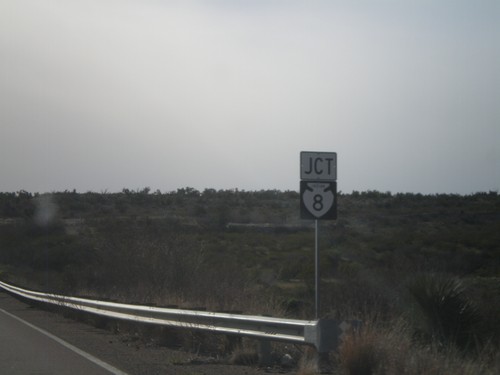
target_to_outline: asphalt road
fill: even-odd
[[[121,371],[44,330],[28,322],[5,310],[0,308],[0,368],[2,373],[11,375],[42,374],[103,375],[125,375],[126,373]],[[0,297],[6,299],[5,294]]]

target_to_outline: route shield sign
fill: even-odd
[[[301,181],[300,185],[301,215],[301,219],[326,220],[337,219],[337,196],[336,181]]]

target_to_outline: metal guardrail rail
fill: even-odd
[[[335,349],[344,331],[350,328],[351,324],[346,322],[338,323],[337,321],[324,319],[316,320],[302,320],[222,313],[125,304],[37,292],[17,287],[0,281],[0,287],[10,293],[29,300],[46,303],[86,312],[106,317],[144,323],[206,331],[223,334],[250,337],[270,341],[281,341],[291,343],[312,345],[320,352],[327,352]]]

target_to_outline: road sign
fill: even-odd
[[[301,180],[316,181],[337,181],[337,154],[334,152],[308,152],[304,151],[300,153],[300,172]]]
[[[301,178],[300,187],[300,193],[301,219],[310,219],[315,220],[315,317],[319,320],[320,312],[320,273],[319,268],[320,263],[319,250],[319,220],[329,220],[337,218],[337,187],[336,183],[337,175],[337,156],[335,152],[308,152],[304,151],[300,153],[300,174]]]
[[[301,212],[301,219],[324,220],[329,220],[336,219],[337,215],[337,195],[336,182],[332,181],[301,181],[300,188]]]

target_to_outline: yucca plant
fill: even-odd
[[[480,316],[476,308],[467,297],[464,286],[461,281],[455,278],[451,278],[438,275],[426,275],[415,278],[408,286],[410,293],[414,298],[420,310],[422,319],[424,324],[420,329],[421,336],[425,336],[434,340],[440,345],[445,346],[450,344],[454,344],[460,349],[466,351],[473,347],[476,343],[479,335]]]

